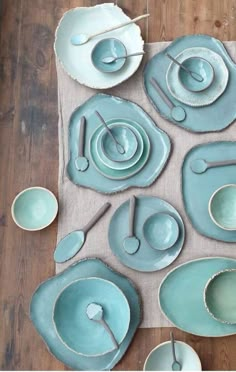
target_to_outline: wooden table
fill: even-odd
[[[31,295],[40,282],[54,275],[53,251],[56,241],[57,222],[53,223],[50,227],[40,232],[26,232],[15,226],[11,218],[10,208],[14,196],[24,188],[35,185],[45,186],[57,194],[58,157],[57,116],[57,83],[53,48],[54,32],[59,19],[66,10],[73,7],[95,5],[101,1],[77,0],[1,0],[0,5],[1,12],[0,27],[0,76],[1,80],[0,95],[0,240],[0,369],[13,370],[60,370],[68,369],[48,353],[45,345],[33,327],[28,316],[28,308]],[[236,0],[118,0],[117,4],[122,7],[127,14],[132,17],[148,12],[152,14],[148,20],[140,22],[143,36],[146,42],[165,40],[171,40],[180,35],[196,33],[207,33],[223,40],[236,40]],[[176,337],[187,342],[195,348],[201,359],[204,370],[236,370],[236,336],[221,338],[200,338],[175,330]],[[161,329],[139,329],[126,355],[115,368],[119,370],[141,370],[146,356],[153,347],[169,338],[169,328]]]

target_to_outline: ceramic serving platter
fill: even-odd
[[[60,274],[42,283],[36,290],[32,298],[30,308],[30,317],[35,327],[45,342],[50,352],[58,359],[69,367],[75,370],[109,370],[113,368],[123,356],[127,349],[141,320],[141,311],[140,298],[132,283],[124,276],[114,271],[99,259],[93,258],[78,261]],[[119,287],[126,297],[129,303],[130,309],[130,326],[126,337],[117,350],[102,356],[96,357],[87,357],[79,355],[67,348],[63,344],[56,334],[53,324],[52,314],[55,300],[62,289],[79,278],[98,277],[112,282]]]
[[[72,36],[83,33],[84,34],[91,35],[119,24],[129,21],[130,19],[120,8],[112,3],[102,4],[91,7],[80,7],[69,10],[65,13],[60,21],[56,30],[54,48],[56,55],[66,72],[74,79],[80,83],[96,89],[106,89],[119,84],[127,79],[135,73],[141,62],[143,56],[138,56],[134,58],[128,58],[123,66],[119,71],[107,73],[97,70],[92,61],[91,54],[94,47],[99,41],[105,38],[114,38],[118,39],[124,44],[127,54],[134,53],[138,51],[143,51],[143,46],[144,42],[141,36],[140,27],[136,24],[132,24],[114,31],[93,38],[83,45],[77,46],[72,45],[70,40]]]
[[[181,217],[174,207],[165,201],[156,197],[146,196],[136,196],[135,217],[135,234],[140,241],[140,245],[139,249],[136,253],[131,255],[126,252],[123,247],[124,238],[128,236],[129,224],[129,209],[130,201],[128,200],[121,205],[115,212],[110,222],[108,234],[109,244],[112,251],[117,258],[126,266],[138,271],[151,272],[160,270],[168,266],[177,258],[181,251],[184,243],[185,231],[183,222]],[[150,247],[143,234],[143,227],[144,223],[148,217],[157,212],[163,212],[169,214],[175,218],[179,226],[179,237],[173,247],[163,251],[159,251]],[[120,234],[116,234],[118,230]]]
[[[133,186],[140,187],[146,187],[152,184],[163,170],[169,156],[171,146],[169,138],[166,133],[159,129],[147,113],[143,109],[133,102],[116,97],[104,94],[97,94],[92,97],[74,111],[70,119],[69,130],[69,140],[70,158],[67,167],[68,178],[74,183],[78,185],[90,188],[103,193],[111,193],[118,192]],[[105,120],[118,120],[127,119],[141,125],[149,138],[151,150],[147,162],[140,172],[128,178],[119,180],[109,179],[99,172],[94,166],[91,160],[89,144],[91,136],[94,132],[101,124],[94,111],[98,110]],[[80,120],[82,116],[86,116],[85,156],[89,159],[90,165],[88,169],[84,172],[80,172],[76,169],[75,160],[78,155],[79,132]]]
[[[178,38],[173,42],[164,50],[156,55],[149,61],[145,67],[143,75],[145,92],[157,111],[165,118],[176,125],[193,132],[209,132],[222,130],[231,124],[236,118],[235,100],[236,78],[236,66],[229,55],[224,46],[220,41],[207,35],[192,35]],[[166,74],[171,62],[165,54],[168,53],[175,57],[186,49],[195,47],[202,47],[207,48],[220,55],[224,61],[229,73],[229,80],[226,88],[223,94],[211,105],[202,107],[192,107],[180,102],[172,96],[168,89],[166,79]],[[181,122],[177,122],[171,117],[169,108],[162,100],[158,93],[154,89],[150,83],[150,79],[153,75],[163,90],[175,105],[181,105],[186,112],[186,116],[185,120]],[[200,91],[198,94],[202,94]]]
[[[236,325],[230,325],[219,322],[212,317],[205,308],[203,295],[205,286],[209,279],[215,273],[225,269],[236,268],[236,259],[220,257],[213,257],[211,258],[203,258],[191,261],[181,265],[169,272],[162,282],[159,289],[159,304],[162,311],[171,323],[178,328],[186,332],[205,337],[221,337],[236,334]]]
[[[232,184],[236,183],[236,165],[212,168],[207,170],[201,174],[196,174],[192,171],[191,166],[192,161],[196,159],[203,159],[210,162],[236,159],[236,142],[221,141],[219,142],[213,142],[196,146],[189,151],[185,157],[182,168],[182,192],[185,209],[188,216],[194,228],[201,234],[214,239],[229,242],[236,242],[236,231],[227,231],[222,229],[215,224],[210,217],[208,210],[208,204],[211,197],[215,190],[226,184]]]

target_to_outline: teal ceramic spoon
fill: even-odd
[[[192,171],[195,173],[200,174],[205,172],[206,171],[210,168],[221,167],[223,166],[236,165],[236,160],[227,160],[223,161],[207,162],[206,160],[202,159],[196,159],[192,161],[190,166]]]
[[[125,237],[123,244],[124,249],[128,254],[132,254],[136,253],[139,248],[140,244],[140,242],[138,238],[134,235],[134,228],[135,208],[136,200],[135,196],[132,196],[130,199],[130,203],[129,222],[129,236]]]
[[[54,254],[54,258],[55,262],[60,263],[64,262],[70,259],[75,256],[82,247],[86,239],[86,235],[87,233],[105,213],[111,205],[109,202],[108,202],[103,205],[88,223],[80,230],[76,230],[70,233],[63,238],[58,244],[55,250]]]
[[[97,322],[103,326],[106,331],[110,336],[115,349],[118,349],[119,347],[114,335],[110,328],[106,322],[103,317],[103,309],[101,305],[94,303],[90,303],[87,308],[86,312],[89,319]]]
[[[85,128],[86,120],[84,116],[83,115],[80,121],[79,140],[79,147],[78,156],[75,160],[75,165],[77,169],[78,170],[83,172],[84,171],[88,168],[89,164],[89,163],[88,159],[84,156],[84,146]]]
[[[170,332],[171,342],[172,350],[173,360],[172,367],[172,371],[181,371],[182,367],[180,363],[180,362],[177,361],[175,351],[175,344],[173,332]]]

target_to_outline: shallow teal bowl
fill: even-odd
[[[171,371],[172,367],[173,359],[171,347],[171,342],[167,341],[159,345],[151,351],[146,360],[144,366],[143,371]],[[202,369],[200,360],[197,354],[193,348],[187,344],[183,342],[179,341],[175,341],[175,345],[176,359],[180,362],[182,367],[181,370],[184,371],[201,371]]]
[[[208,210],[211,218],[214,223],[219,227],[225,230],[231,231],[236,230],[236,184],[229,184],[221,187],[214,192],[209,201]]]
[[[155,213],[148,218],[144,223],[143,228],[143,233],[146,240],[149,245],[153,248],[159,250],[165,250],[171,248],[176,242],[178,238],[179,234],[179,226],[175,218],[168,214],[164,213]]]
[[[192,71],[202,76],[203,80],[202,82],[199,82],[192,78],[191,75],[181,68],[179,68],[178,73],[178,77],[180,82],[183,86],[183,87],[192,92],[201,92],[207,89],[212,83],[214,79],[214,71],[213,67],[206,59],[199,57],[190,57],[182,62],[182,65]]]
[[[41,187],[32,187],[24,190],[17,195],[14,200],[12,204],[11,211],[14,222],[21,228],[25,230],[31,231],[35,231],[40,230],[46,227],[52,223],[56,216],[58,211],[58,204],[57,200],[55,196],[52,192],[45,188]]]
[[[123,43],[119,40],[115,38],[108,38],[100,41],[95,45],[93,49],[91,54],[91,58],[92,62],[96,69],[97,69],[102,72],[106,73],[110,73],[115,72],[121,69],[125,63],[126,59],[127,58],[122,58],[115,61],[109,64],[102,62],[102,59],[106,57],[119,57],[126,56],[127,52],[125,47]]]
[[[223,323],[232,324],[236,324],[236,269],[227,269],[217,273],[207,282],[204,293],[204,299],[205,305],[208,311],[213,318]]]
[[[106,354],[114,350],[114,346],[109,335],[101,324],[89,319],[86,312],[87,308],[90,303],[96,303],[102,306],[104,313],[104,319],[113,333],[118,344],[122,343],[128,331],[130,322],[130,309],[128,301],[123,293],[114,283],[100,278],[92,277],[90,278],[80,279],[71,283],[62,290],[55,301],[53,313],[53,319],[56,332],[58,336],[67,348],[80,355],[89,356],[97,356]]]

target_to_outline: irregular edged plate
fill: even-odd
[[[194,228],[201,234],[214,239],[229,242],[236,242],[236,231],[226,231],[214,224],[210,217],[208,210],[208,204],[211,196],[216,189],[226,184],[232,184],[236,183],[236,165],[212,168],[207,170],[201,174],[195,174],[191,169],[191,162],[196,159],[203,159],[210,162],[236,159],[236,142],[224,141],[213,142],[196,146],[189,151],[185,157],[182,168],[182,190],[183,200],[186,212]]]
[[[164,50],[156,55],[146,64],[143,75],[145,92],[153,105],[162,116],[171,122],[187,130],[195,132],[204,132],[221,131],[232,123],[236,117],[235,99],[236,81],[236,66],[229,55],[224,46],[220,41],[207,35],[192,35],[178,38],[173,42]],[[169,108],[162,100],[160,96],[156,92],[150,83],[150,78],[154,76],[163,90],[175,105],[180,105],[179,101],[174,98],[170,93],[167,86],[165,77],[170,64],[170,61],[166,55],[166,51],[175,57],[185,49],[194,47],[202,47],[207,48],[217,53],[222,57],[229,72],[229,81],[224,92],[212,105],[196,108],[188,106],[183,103],[180,104],[186,112],[186,119],[181,122],[177,122],[171,117]]]
[[[169,156],[171,146],[169,138],[166,133],[159,129],[148,115],[143,109],[133,102],[116,97],[104,94],[97,94],[92,97],[74,111],[70,119],[69,130],[69,139],[70,159],[67,168],[68,178],[75,184],[90,188],[103,193],[112,193],[124,190],[132,186],[141,187],[146,187],[152,184],[163,170]],[[121,120],[126,119],[138,123],[144,130],[149,138],[152,151],[146,164],[139,173],[127,179],[121,180],[113,180],[105,177],[97,171],[91,161],[89,168],[84,172],[79,172],[75,166],[75,159],[78,155],[79,127],[81,117],[85,116],[87,120],[85,142],[85,155],[90,161],[89,140],[95,129],[101,125],[100,120],[96,117],[95,110],[99,111],[106,121],[111,119],[116,120]]]
[[[184,243],[185,231],[183,222],[181,217],[174,207],[165,201],[156,197],[148,196],[137,196],[136,199],[135,220],[135,224],[134,228],[135,234],[140,241],[140,246],[138,251],[133,256],[126,253],[123,247],[124,238],[128,236],[129,222],[129,200],[123,203],[115,212],[111,219],[108,234],[108,238],[110,247],[115,256],[126,266],[138,271],[151,272],[160,270],[168,266],[177,258],[181,251]],[[148,217],[157,212],[167,213],[175,218],[179,226],[179,236],[173,247],[163,251],[156,250],[150,247],[146,241],[143,234],[143,224]],[[120,234],[116,234],[118,230]]]
[[[127,349],[141,321],[141,311],[140,298],[132,283],[124,276],[114,271],[99,259],[91,258],[77,262],[61,273],[44,282],[38,287],[33,295],[30,306],[30,317],[35,327],[45,342],[50,352],[63,363],[75,370],[109,370],[113,368],[123,356]],[[77,354],[66,348],[57,336],[53,324],[52,314],[54,303],[59,293],[65,286],[78,279],[90,277],[99,277],[112,282],[120,288],[128,300],[130,308],[130,326],[127,334],[124,340],[119,347],[119,349],[105,355],[97,357],[85,357]]]
[[[204,301],[203,294],[206,283],[214,273],[225,269],[236,268],[236,259],[220,257],[212,257],[210,258],[203,258],[187,262],[177,267],[168,273],[161,283],[159,290],[159,304],[162,311],[169,321],[178,328],[186,332],[205,337],[221,337],[236,334],[236,325],[231,325],[220,323],[211,317],[204,305]]]

